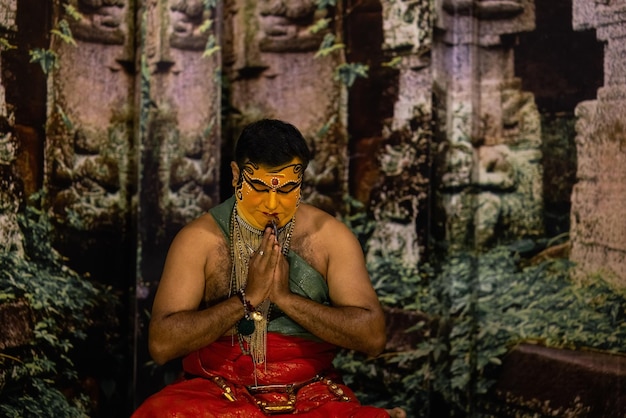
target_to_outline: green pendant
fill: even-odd
[[[237,327],[238,331],[241,335],[247,336],[252,334],[253,333],[255,329],[255,325],[253,320],[252,319],[242,318],[239,322]]]

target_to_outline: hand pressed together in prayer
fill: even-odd
[[[386,341],[384,313],[371,283],[360,243],[344,223],[320,209],[301,201],[303,177],[311,157],[304,137],[292,124],[265,118],[244,128],[235,146],[235,160],[231,162],[233,195],[183,228],[171,243],[153,306],[149,333],[149,350],[156,363],[161,364],[181,357],[186,378],[154,394],[137,410],[133,418],[162,417],[262,417],[275,413],[334,418],[353,416],[368,418],[402,417],[402,410],[378,408],[361,404],[332,364],[339,347],[377,357],[384,349]]]
[[[282,249],[279,243],[272,227],[269,226],[265,228],[262,242],[258,249],[254,252],[250,259],[247,282],[245,292],[249,300],[253,306],[259,305],[263,300],[268,299],[272,302],[280,306],[279,301],[284,296],[291,294],[289,287],[289,266],[282,252]]]

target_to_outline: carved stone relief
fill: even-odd
[[[367,262],[374,262],[377,258],[398,260],[407,267],[416,269],[420,258],[420,254],[416,223],[419,212],[419,201],[425,197],[424,191],[416,181],[419,177],[417,153],[420,147],[415,142],[412,134],[405,131],[404,137],[398,132],[387,143],[379,155],[381,175],[381,183],[371,191],[372,199],[370,205],[376,224],[374,231],[368,242],[368,251],[366,255]]]
[[[436,26],[446,30],[443,36],[446,42],[458,44],[473,42],[486,46],[500,44],[502,35],[522,32],[534,29],[534,0],[435,0],[436,20]]]
[[[441,228],[450,250],[474,246],[483,250],[498,242],[505,242],[529,236],[539,236],[543,231],[543,215],[540,117],[532,94],[521,91],[521,82],[513,74],[513,44],[501,36],[531,29],[534,25],[533,3],[525,0],[513,1],[486,0],[478,1],[459,1],[445,0],[440,3],[441,16],[437,23],[444,31],[436,40],[434,51],[435,69],[435,81],[441,88],[437,93],[442,107],[439,112],[439,151],[437,172],[439,177],[438,205],[446,216]]]
[[[169,15],[170,23],[168,27],[169,37],[169,43],[171,47],[186,50],[204,51],[207,43],[209,31],[201,32],[202,25],[209,16],[204,4],[204,0],[169,0]]]
[[[344,88],[335,78],[334,71],[341,62],[341,51],[318,59],[315,55],[327,30],[312,34],[309,27],[325,14],[325,10],[318,10],[316,2],[312,0],[284,1],[266,0],[262,1],[236,0],[230,7],[232,33],[224,36],[233,43],[224,47],[232,51],[233,65],[224,69],[230,78],[230,98],[233,111],[229,120],[235,137],[240,126],[259,118],[277,118],[293,124],[300,130],[308,141],[314,153],[305,181],[304,200],[318,203],[331,213],[338,212],[342,203],[341,196],[346,192],[347,140],[344,111],[345,93]]]
[[[325,17],[326,13],[325,9],[318,9],[316,0],[259,0],[258,4],[259,32],[258,36],[259,48],[262,52],[303,52],[317,50],[324,37],[325,31],[314,33],[309,28],[319,19]]]
[[[15,172],[14,167],[18,149],[17,139],[14,131],[15,123],[14,113],[7,107],[5,88],[4,69],[0,60],[0,252],[16,251],[23,254],[23,237],[18,223],[17,216],[22,196],[21,186]],[[17,4],[15,0],[0,2],[0,29],[9,36],[17,30],[16,17]]]
[[[89,42],[108,44],[123,44],[128,37],[128,32],[127,16],[128,10],[127,0],[72,0],[71,4],[75,6],[76,10],[81,14],[81,19],[77,21],[71,18],[66,20],[71,24],[72,33],[75,38]]]
[[[408,49],[415,53],[419,51],[425,52],[429,49],[432,39],[432,26],[431,21],[432,13],[430,1],[422,0],[413,0],[409,1],[399,0],[383,1],[383,30],[385,35],[385,39],[383,48],[388,51],[399,51]]]
[[[132,98],[133,84],[132,75],[127,71],[132,65],[126,45],[128,29],[126,15],[129,11],[126,2],[114,0],[106,1],[80,1],[77,8],[86,16],[76,27],[76,46],[59,42],[56,48],[59,59],[59,67],[53,74],[51,101],[53,111],[47,128],[48,144],[46,152],[47,166],[46,178],[51,206],[61,221],[74,229],[84,231],[101,230],[113,227],[124,229],[125,214],[130,210],[129,182],[132,171]]]
[[[148,11],[147,37],[148,65],[150,72],[150,95],[155,107],[149,118],[147,140],[152,151],[150,159],[157,155],[157,160],[145,163],[156,166],[157,170],[145,172],[141,181],[154,193],[146,195],[147,199],[158,199],[153,203],[158,209],[153,222],[176,229],[190,221],[216,204],[218,199],[219,137],[219,86],[217,80],[219,53],[203,56],[213,30],[201,30],[212,17],[203,0],[167,0],[162,8],[157,2]]]
[[[309,146],[312,153],[315,157],[311,161],[308,166],[305,173],[305,181],[302,194],[306,202],[316,206],[330,213],[335,213],[337,209],[337,203],[341,201],[342,197],[335,188],[342,178],[343,163],[336,143],[329,141],[325,141],[323,137],[308,140]]]
[[[16,251],[23,254],[23,237],[18,223],[17,216],[20,205],[21,190],[13,169],[15,161],[17,149],[17,145],[15,136],[13,132],[13,123],[11,115],[6,114],[6,106],[4,92],[3,89],[0,93],[0,127],[0,252],[5,252]]]
[[[430,152],[432,107],[431,100],[432,82],[430,61],[427,57],[432,40],[431,10],[429,1],[406,1],[382,2],[383,12],[384,53],[397,61],[397,90],[392,117],[385,121],[380,148],[377,155],[378,181],[370,193],[370,209],[376,222],[373,233],[367,243],[367,262],[372,263],[378,258],[397,260],[407,268],[416,269],[426,240],[426,231],[418,228],[419,218],[427,216],[429,158]]]
[[[448,13],[462,15],[472,15],[478,18],[487,20],[492,19],[505,19],[514,17],[523,13],[524,7],[520,0],[443,0],[442,8]]]

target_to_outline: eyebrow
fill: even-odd
[[[266,190],[261,190],[256,187],[260,185],[265,186],[270,190],[275,190],[282,193],[288,193],[290,192],[302,184],[302,179],[296,180],[289,180],[279,187],[276,188],[262,180],[257,178],[250,178],[247,174],[242,177],[254,190],[260,192]]]

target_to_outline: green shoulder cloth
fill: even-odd
[[[287,260],[290,267],[290,290],[294,293],[322,304],[329,305],[329,293],[327,284],[321,274],[316,270],[294,251],[290,250],[287,256]],[[268,327],[268,331],[305,338],[318,340],[317,338],[281,312],[277,312],[277,307],[272,304],[272,311],[270,315],[271,320]],[[230,224],[232,213],[234,206],[235,196],[231,197],[219,205],[209,210],[209,212],[213,217],[221,229],[229,246],[230,244]]]

